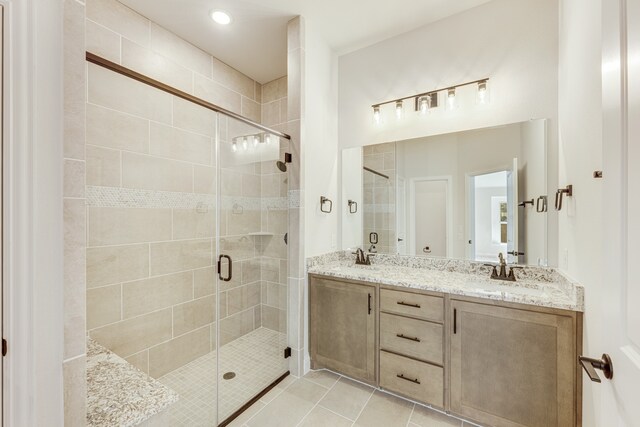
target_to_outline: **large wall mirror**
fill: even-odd
[[[347,149],[342,152],[342,197],[344,205],[342,221],[342,248],[360,246],[371,252],[418,256],[457,258],[485,262],[497,262],[499,253],[503,254],[509,263],[532,265],[548,265],[547,250],[547,163],[546,120],[534,120],[514,124]]]

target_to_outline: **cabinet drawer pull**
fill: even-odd
[[[397,337],[416,342],[420,342],[420,339],[416,337],[410,337],[406,336],[403,334],[396,334]]]
[[[403,301],[398,301],[397,304],[400,305],[416,308],[420,308],[421,306],[418,304],[407,303]]]
[[[406,377],[402,374],[397,374],[397,377],[404,380],[417,384],[420,384],[420,382],[417,378],[415,379],[411,379]]]
[[[372,308],[372,303],[371,305],[372,300],[372,296],[370,292],[368,295],[368,314],[371,314]]]

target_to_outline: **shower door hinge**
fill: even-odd
[[[2,341],[2,355],[3,357],[6,356],[8,348],[7,347],[7,343],[6,339],[3,338]]]
[[[291,357],[292,351],[290,347],[288,347],[284,349],[284,357],[285,359]]]

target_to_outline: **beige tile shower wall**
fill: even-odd
[[[388,176],[389,179],[376,175],[367,171],[363,171],[363,213],[363,248],[368,249],[371,245],[369,238],[371,232],[378,232],[378,243],[375,247],[379,253],[396,253],[397,244],[395,206],[396,194],[396,156],[395,142],[367,146],[363,147],[363,165]]]
[[[215,249],[215,113],[201,108],[194,111],[193,106],[167,94],[89,63],[88,67],[87,133],[86,137],[88,201],[86,211],[87,235],[87,327],[92,337],[154,377],[158,377],[212,350],[214,346],[216,309],[214,265]]]
[[[234,280],[223,285],[218,306],[216,299],[215,248],[215,212],[216,164],[214,143],[216,115],[212,112],[89,63],[87,69],[86,169],[88,190],[91,194],[87,209],[87,328],[93,337],[152,376],[158,377],[212,350],[216,344],[216,310],[221,314],[221,341],[227,342],[261,325],[261,283],[256,240],[246,234],[261,226],[259,212],[227,225],[229,212],[222,210],[220,236],[230,236],[220,241],[221,251],[234,257]],[[87,0],[86,23],[86,49],[117,63],[257,121],[262,120],[261,85],[114,0]],[[240,182],[259,182],[261,170],[255,167],[250,171],[241,171]],[[236,181],[223,174],[223,183]]]
[[[86,50],[100,56],[218,105],[249,118],[257,122],[261,121],[261,84],[213,57],[125,6],[116,0],[86,0]],[[123,97],[122,103],[127,104],[127,98]],[[154,113],[160,114],[167,113],[159,111]]]
[[[85,65],[84,56],[85,4],[75,0],[64,0],[64,7],[64,191],[64,322],[64,407],[65,425],[84,425],[86,414],[86,337],[85,233],[85,174],[86,164],[84,139],[85,135]]]
[[[281,209],[263,209],[261,213],[262,230],[274,236],[263,236],[260,249],[261,275],[261,287],[262,297],[261,304],[262,326],[286,334],[287,328],[288,264],[288,249],[284,242],[285,233],[288,233],[289,215],[289,207],[287,202]],[[266,125],[287,133],[287,77],[285,76],[264,84],[262,88],[262,123]],[[288,173],[284,173],[278,170],[274,161],[262,162],[261,169],[261,194],[263,198],[268,199],[276,197],[287,199],[289,190]],[[284,153],[290,151],[289,140],[280,139],[280,159],[284,159]]]

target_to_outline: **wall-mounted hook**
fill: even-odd
[[[324,196],[321,196],[320,201],[320,208],[321,212],[326,213],[331,213],[332,211],[332,201]],[[328,210],[325,210],[324,207],[325,203],[327,203],[330,205],[329,206]]]
[[[542,195],[544,196],[539,196],[536,202],[536,212],[541,213],[547,212],[548,209],[547,196]]]
[[[353,200],[348,199],[349,214],[350,213],[352,214],[357,213],[358,207],[358,203]]]
[[[527,200],[519,203],[518,206],[521,207],[526,207],[527,204],[531,204],[533,206],[535,204],[534,199],[530,199],[532,200]]]
[[[566,188],[560,189],[557,190],[555,198],[555,209],[559,211],[562,209],[563,196],[565,195],[569,197],[573,195],[573,186],[571,185],[567,185]]]

